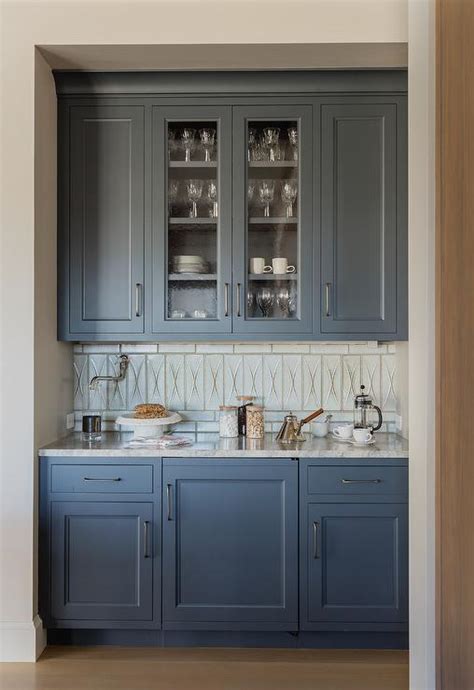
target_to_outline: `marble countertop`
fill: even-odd
[[[258,458],[273,457],[376,458],[408,458],[408,441],[396,433],[375,433],[375,444],[361,447],[338,441],[331,436],[324,438],[306,436],[307,441],[289,445],[283,445],[275,441],[275,434],[266,434],[263,440],[255,440],[242,437],[234,439],[222,439],[216,434],[209,433],[209,439],[202,440],[203,434],[199,434],[199,441],[194,442],[192,446],[162,450],[150,448],[126,448],[134,434],[114,432],[103,432],[101,441],[96,443],[83,442],[81,433],[75,432],[39,450],[39,456],[80,457],[180,457],[184,458],[197,457],[253,457]]]

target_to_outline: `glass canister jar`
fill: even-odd
[[[239,435],[246,436],[246,410],[249,405],[255,400],[255,396],[244,395],[240,395],[236,397],[239,402],[238,413],[238,431]]]
[[[219,423],[219,435],[223,438],[233,438],[238,437],[238,408],[235,406],[226,406],[220,406]]]
[[[254,405],[248,405],[246,408],[246,434],[248,438],[264,438],[264,411],[263,407]]]

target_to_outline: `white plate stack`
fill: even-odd
[[[196,255],[176,255],[173,260],[173,270],[177,273],[206,273],[208,269],[207,264],[203,258],[203,257]]]

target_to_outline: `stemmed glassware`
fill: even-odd
[[[210,162],[212,159],[212,152],[214,147],[215,141],[216,130],[213,128],[203,128],[199,130],[200,141],[205,153],[205,162]]]
[[[269,157],[270,162],[275,162],[280,159],[281,156],[279,146],[279,141],[280,129],[277,127],[265,127],[263,130],[263,142],[268,149]]]
[[[260,201],[264,208],[264,217],[270,217],[270,204],[274,198],[274,194],[275,184],[274,180],[261,180],[259,184],[258,192]]]
[[[210,181],[207,186],[206,193],[206,198],[210,205],[209,214],[211,218],[218,218],[218,198],[217,185],[214,181]]]
[[[258,305],[262,312],[263,317],[269,317],[275,300],[275,296],[273,292],[270,288],[262,287],[257,292],[256,299]]]
[[[194,128],[186,127],[182,130],[181,138],[185,152],[185,162],[191,162],[191,154],[194,149],[195,145],[195,137],[196,131]]]
[[[189,179],[186,186],[188,197],[192,205],[190,212],[190,218],[198,218],[197,203],[201,198],[203,187],[203,181],[198,179]]]
[[[299,141],[298,136],[298,131],[297,127],[293,126],[293,127],[288,128],[287,132],[290,145],[292,149],[292,157],[293,161],[298,161],[298,145]]]
[[[282,200],[286,205],[286,214],[287,218],[293,218],[293,205],[297,197],[298,191],[298,185],[296,180],[287,180],[282,183],[281,192],[281,196]]]
[[[169,180],[168,185],[168,202],[169,216],[173,216],[173,208],[177,200],[179,189],[179,184],[178,180]]]
[[[168,127],[168,154],[170,161],[172,157],[172,152],[174,152],[176,145],[175,137],[176,135],[176,130],[171,128],[172,127]]]
[[[255,160],[254,156],[255,152],[255,148],[257,144],[257,130],[254,128],[249,128],[248,133],[248,161]]]

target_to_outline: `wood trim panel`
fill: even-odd
[[[437,308],[437,526],[437,690],[467,690],[474,687],[474,519],[474,461],[471,441],[474,380],[474,151],[474,40],[474,3],[466,0],[437,0],[437,182],[437,265],[436,286]]]

